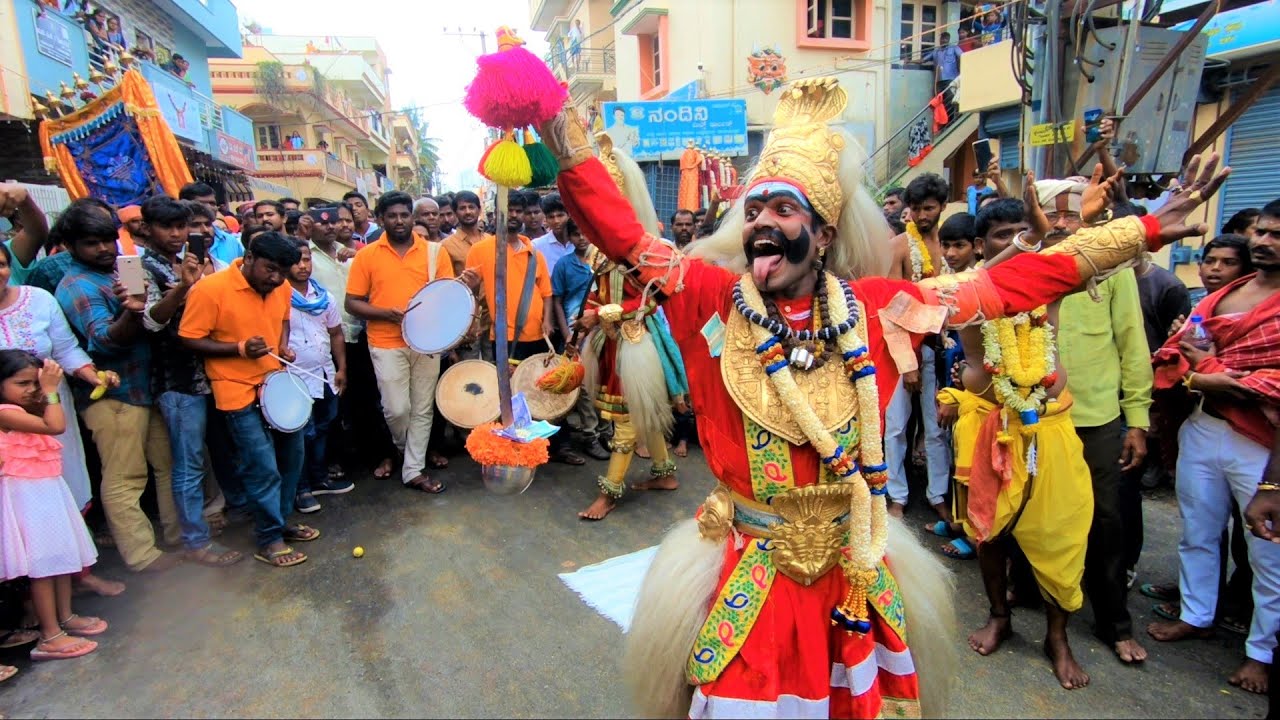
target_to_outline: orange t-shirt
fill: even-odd
[[[179,337],[235,343],[257,336],[263,337],[271,351],[278,354],[285,323],[290,318],[292,289],[287,281],[264,297],[249,285],[242,271],[243,259],[236,259],[230,267],[204,278],[193,286],[188,296],[179,331]],[[281,369],[280,363],[269,355],[254,359],[235,357],[205,357],[205,368],[210,380],[216,406],[219,410],[232,411],[243,409],[256,401],[256,390],[269,372]]]
[[[520,234],[520,245],[517,250],[507,244],[507,277],[506,281],[507,303],[508,339],[520,342],[541,340],[544,303],[552,294],[550,275],[545,261],[541,254],[535,251],[529,239]],[[496,317],[494,303],[495,294],[496,238],[489,236],[471,247],[466,259],[466,267],[475,269],[482,278],[486,305],[491,317]],[[525,324],[514,339],[514,327],[527,270],[531,267],[535,270],[535,283]],[[491,328],[490,338],[495,339],[495,333]]]
[[[414,295],[429,283],[428,265],[431,243],[415,232],[412,245],[403,256],[391,245],[384,232],[382,237],[360,249],[352,261],[348,277],[347,296],[366,296],[372,305],[382,308],[406,309]],[[369,346],[390,349],[407,347],[399,324],[380,320],[369,320],[367,326]],[[449,254],[441,247],[437,247],[434,279],[455,278]]]

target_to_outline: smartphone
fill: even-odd
[[[206,243],[205,236],[200,233],[189,233],[187,243],[187,251],[193,254],[202,265],[206,258]]]
[[[1086,109],[1083,116],[1085,127],[1085,141],[1090,144],[1095,143],[1101,140],[1100,125],[1103,118],[1103,110],[1100,108]]]
[[[989,138],[976,141],[973,145],[974,154],[976,162],[976,168],[979,174],[985,174],[991,161],[994,156],[994,152],[991,146],[992,139]]]
[[[139,255],[122,255],[117,258],[116,266],[118,279],[130,295],[141,295],[145,293],[144,272]]]

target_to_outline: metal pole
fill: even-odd
[[[494,301],[495,315],[496,361],[498,369],[498,382],[501,422],[503,426],[510,426],[513,422],[512,399],[510,376],[507,318],[507,222],[508,188],[498,184],[495,205],[496,242],[495,253],[495,294]],[[532,267],[526,271],[533,271]]]

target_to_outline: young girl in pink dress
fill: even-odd
[[[108,623],[98,618],[74,615],[71,609],[71,576],[96,562],[96,550],[70,491],[62,478],[61,445],[55,437],[65,430],[66,419],[57,390],[63,378],[62,368],[52,360],[42,361],[24,350],[0,349],[0,579],[30,578],[32,601],[39,624],[40,640],[30,654],[33,661],[80,657],[96,649],[97,643],[82,638],[106,632]]]

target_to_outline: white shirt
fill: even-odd
[[[330,292],[330,304],[318,316],[293,307],[290,313],[290,347],[296,355],[294,364],[314,374],[296,373],[297,377],[305,384],[312,399],[324,399],[325,383],[318,378],[322,373],[328,384],[333,384],[336,374],[336,368],[332,358],[329,330],[342,325],[334,295]],[[306,298],[311,301],[319,296],[309,284]]]
[[[338,308],[342,321],[344,337],[347,343],[356,343],[364,324],[362,320],[348,313],[345,309],[345,296],[351,261],[350,259],[340,261],[326,253],[314,243],[311,243],[313,268],[311,277],[328,291]]]
[[[552,231],[532,240],[532,245],[543,257],[549,271],[553,270],[559,260],[575,251],[574,245],[570,242],[560,243]]]

